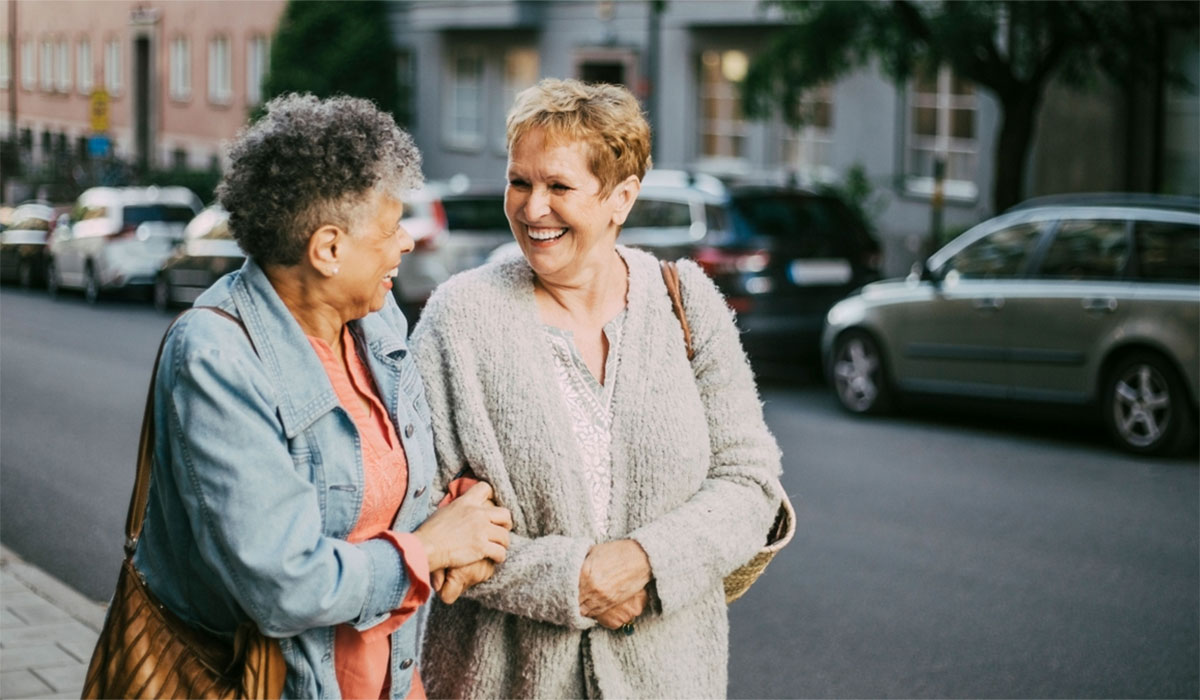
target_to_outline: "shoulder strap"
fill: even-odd
[[[155,446],[154,423],[154,405],[155,385],[162,353],[167,336],[174,325],[188,310],[177,315],[163,335],[155,360],[148,391],[139,441],[136,476],[126,521],[126,538],[124,546],[127,557],[132,558],[143,526],[148,499],[150,476]],[[209,306],[200,306],[192,308],[210,310],[238,324],[249,340],[249,334],[241,320],[220,308]]]
[[[694,351],[690,329],[683,306],[679,274],[676,263],[672,261],[660,261],[662,275],[672,302],[674,311],[681,325],[689,361],[694,360]]]

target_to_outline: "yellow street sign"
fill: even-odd
[[[90,98],[90,119],[92,132],[97,133],[103,133],[108,131],[109,125],[109,94],[103,89],[96,89],[92,91]]]

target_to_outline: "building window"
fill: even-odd
[[[212,39],[209,44],[208,59],[208,96],[211,103],[228,104],[232,96],[231,77],[231,66],[230,47],[228,37],[219,36]]]
[[[173,39],[170,46],[169,77],[169,93],[171,98],[175,100],[188,100],[191,96],[191,52],[190,41],[188,37],[182,36]]]
[[[503,107],[506,113],[515,100],[517,94],[536,83],[540,72],[539,55],[535,48],[510,48],[504,56]],[[494,121],[499,129],[497,141],[497,147],[502,151],[506,151],[506,130],[501,120]]]
[[[186,150],[182,148],[174,148],[171,153],[171,167],[176,171],[185,170],[188,168],[188,154]]]
[[[105,62],[104,66],[105,82],[105,88],[110,95],[115,96],[120,92],[122,87],[121,46],[119,40],[109,40],[105,46]]]
[[[54,45],[49,40],[43,40],[41,45],[40,80],[40,86],[42,90],[48,92],[54,90]]]
[[[742,51],[732,50],[723,51],[709,50],[700,55],[700,154],[703,158],[717,160],[743,160],[746,155],[746,140],[747,126],[742,114],[738,86],[744,78],[748,67],[748,57]]]
[[[89,39],[83,38],[76,44],[77,68],[77,83],[80,94],[90,94],[94,86],[94,75],[90,41]]]
[[[479,54],[462,52],[453,56],[449,64],[450,73],[448,83],[448,103],[446,126],[446,140],[451,147],[470,148],[479,148],[483,142],[483,112],[484,108],[483,59]]]
[[[799,129],[789,129],[784,138],[785,164],[806,180],[828,183],[837,177],[832,167],[831,156],[833,137],[833,91],[830,85],[822,85],[805,93],[800,100],[800,112],[803,122]]]
[[[11,83],[12,75],[12,68],[9,53],[9,44],[7,38],[0,38],[0,88],[9,88]]]
[[[911,85],[905,168],[908,191],[919,194],[933,194],[937,167],[942,164],[944,194],[949,197],[973,200],[977,195],[978,143],[976,134],[977,94],[973,84],[955,75],[948,66],[937,68],[919,68]]]
[[[248,42],[247,53],[246,97],[248,105],[257,105],[263,101],[263,82],[269,70],[269,42],[267,37],[261,35],[251,36]]]
[[[36,75],[35,52],[33,41],[24,41],[21,47],[21,65],[22,87],[27,90],[34,90],[37,80]]]
[[[56,50],[56,89],[60,92],[66,93],[70,91],[72,83],[70,44],[66,39],[61,39],[57,41]]]

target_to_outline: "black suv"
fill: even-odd
[[[662,258],[687,256],[696,260],[717,284],[737,314],[744,346],[757,365],[817,361],[824,315],[833,304],[861,286],[880,278],[881,248],[855,213],[838,198],[784,185],[725,185],[713,178],[674,171],[650,171],[644,181],[642,190],[621,235],[621,242],[650,250]]]

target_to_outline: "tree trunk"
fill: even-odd
[[[1023,191],[1025,168],[1032,143],[1040,92],[1038,88],[1026,86],[1020,91],[1001,96],[1002,116],[995,158],[993,193],[994,212],[1002,212],[1024,199]]]

